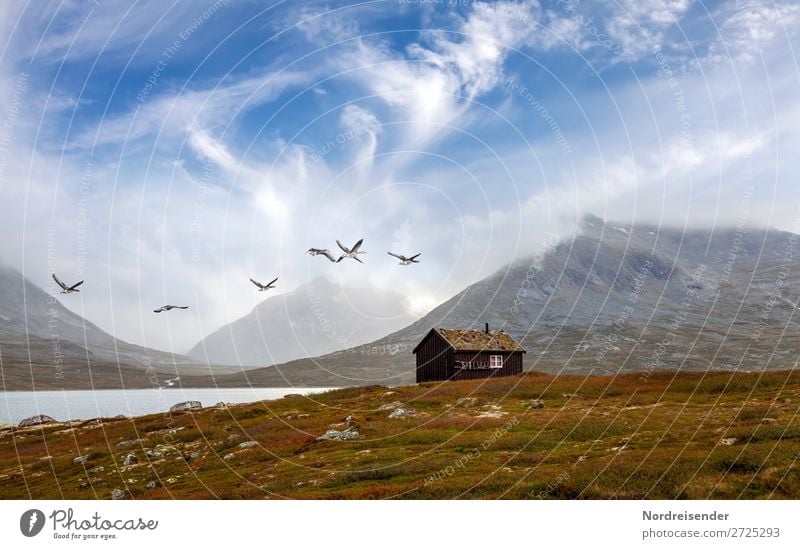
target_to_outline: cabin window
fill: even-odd
[[[490,355],[489,360],[489,364],[490,368],[498,369],[503,367],[503,355]]]

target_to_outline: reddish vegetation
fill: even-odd
[[[645,378],[636,374],[613,377],[550,376],[532,373],[521,376],[478,381],[435,383],[393,388],[375,387],[341,389],[310,398],[294,396],[275,401],[124,419],[98,420],[0,430],[0,494],[6,498],[110,498],[112,490],[122,489],[128,498],[800,498],[800,422],[797,415],[800,398],[800,371],[754,374],[658,373]],[[359,432],[357,440],[317,440],[328,430]],[[398,406],[411,412],[393,420],[387,416]],[[122,465],[131,452],[137,463]],[[84,463],[74,461],[77,456],[87,456]]]

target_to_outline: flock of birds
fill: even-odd
[[[334,263],[339,263],[344,259],[351,258],[363,264],[363,261],[357,256],[367,252],[360,250],[364,240],[363,237],[350,248],[347,247],[338,240],[335,241],[343,253],[337,257],[332,254],[330,250],[318,248],[311,248],[306,252],[312,256],[317,256],[322,255]],[[55,274],[52,274],[52,278],[61,289],[61,294],[68,294],[76,292],[80,292],[79,287],[85,282],[82,280],[70,286],[69,286],[58,278]],[[408,257],[404,255],[391,252],[386,252],[390,255],[400,260],[399,264],[405,266],[421,262],[417,259],[421,253]],[[250,277],[250,281],[258,288],[259,292],[275,288],[278,277],[266,284],[264,284]],[[166,312],[175,309],[187,310],[189,306],[163,305],[153,310],[154,313]]]

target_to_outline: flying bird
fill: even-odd
[[[327,258],[332,262],[337,262],[337,258],[327,249],[310,248],[307,253],[313,256],[323,255]]]
[[[363,242],[363,237],[352,248],[348,248],[342,244],[338,239],[336,242],[337,244],[345,253],[339,257],[336,261],[337,263],[341,261],[346,258],[351,258],[361,263],[364,263],[356,255],[367,253],[364,251],[360,251],[360,248]]]
[[[250,279],[250,280],[254,285],[258,287],[258,292],[264,291],[275,288],[274,283],[278,280],[278,276],[274,280],[266,284],[263,284],[251,278]]]
[[[62,290],[60,293],[67,294],[75,292],[79,292],[78,287],[83,284],[83,280],[71,286],[68,286],[62,281],[54,274],[51,275],[54,280]]]
[[[392,253],[393,252],[387,252],[389,255],[399,259],[400,261],[400,265],[409,265],[413,263],[421,263],[417,259],[421,254],[421,252],[411,257],[405,257],[404,255]]]
[[[173,309],[185,309],[183,310],[190,308],[187,306],[164,305],[154,310],[155,313],[159,313],[172,310]]]

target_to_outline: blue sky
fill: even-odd
[[[67,278],[91,278],[91,288],[68,306],[125,340],[182,352],[211,330],[248,312],[255,303],[246,278],[280,276],[283,292],[318,276],[400,294],[394,314],[420,315],[473,282],[576,231],[576,221],[587,211],[611,219],[679,226],[722,226],[742,222],[798,230],[800,191],[796,185],[800,90],[796,54],[800,5],[767,1],[705,2],[686,0],[519,2],[418,1],[314,2],[100,0],[4,3],[0,10],[0,84],[4,137],[0,142],[0,203],[0,257],[45,287],[50,266]],[[351,243],[364,236],[368,265],[330,265],[302,254],[310,246],[334,248],[337,237]],[[153,321],[148,312],[163,301],[192,304],[191,317]],[[384,252],[422,253],[424,261],[412,271],[400,269]]]

